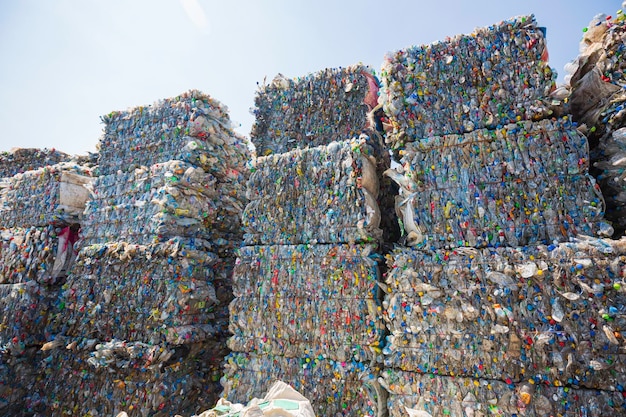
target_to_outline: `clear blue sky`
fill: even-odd
[[[385,53],[413,45],[427,44],[460,33],[469,33],[476,27],[489,25],[516,15],[534,13],[539,24],[546,27],[551,65],[563,80],[563,66],[577,56],[582,30],[598,12],[613,15],[622,6],[619,0],[416,0],[412,1],[328,0],[309,1],[287,0],[220,0],[0,0],[0,152],[15,147],[55,148],[74,155],[94,151],[102,130],[100,115],[173,96],[189,89],[200,89],[229,107],[231,117],[242,134],[248,135],[253,121],[250,111],[258,82],[271,79],[279,72],[289,77],[297,77],[326,68],[361,63],[380,69]]]

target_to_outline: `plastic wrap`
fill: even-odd
[[[499,125],[522,120],[538,120],[549,114],[547,98],[554,86],[556,75],[547,64],[547,53],[544,30],[536,25],[534,15],[516,17],[485,28],[478,28],[470,35],[458,35],[443,41],[424,46],[414,46],[393,52],[386,57],[381,70],[382,85],[380,99],[391,126],[387,139],[394,149],[403,147],[404,143],[436,135],[468,132],[482,128],[494,128]]]
[[[519,381],[530,378],[556,386],[570,386],[612,390],[618,385],[625,386],[626,358],[623,351],[624,271],[626,263],[626,240],[585,239],[557,245],[511,248],[439,250],[432,253],[400,248],[388,257],[389,270],[386,278],[385,317],[390,333],[383,351],[386,366],[425,373]]]
[[[380,229],[381,215],[378,205],[379,187],[377,168],[380,151],[367,136],[358,139],[258,158],[253,161],[252,173],[247,186],[247,195],[250,200],[243,213],[242,220],[245,229],[244,244],[344,243],[377,240],[383,235]]]
[[[29,391],[26,400],[27,407],[39,414],[53,417],[71,415],[114,416],[123,411],[132,417],[169,417],[179,412],[189,416],[212,406],[219,396],[219,363],[222,352],[212,350],[211,345],[197,344],[174,348],[145,344],[131,341],[125,342],[118,341],[102,342],[87,339],[76,341],[66,340],[60,341],[50,350],[46,352],[42,360],[42,377]],[[105,350],[117,359],[104,366],[95,358]],[[118,366],[125,361],[129,366]]]
[[[0,227],[5,228],[43,226],[49,224],[66,224],[79,223],[88,196],[88,192],[84,185],[91,181],[89,168],[76,165],[72,163],[60,163],[60,164],[18,174],[12,177],[0,178]]]
[[[518,415],[532,417],[557,416],[591,416],[595,417],[624,415],[626,405],[622,392],[573,389],[565,387],[556,387],[531,381],[515,384],[485,379],[464,378],[406,372],[388,369],[382,372],[380,383],[389,391],[388,406],[390,417],[410,417],[479,416],[483,415],[512,416]]]
[[[367,127],[373,128],[368,119],[368,112],[376,106],[378,87],[378,82],[370,68],[362,65],[356,65],[345,68],[330,68],[296,79],[288,79],[279,73],[270,84],[260,86],[255,97],[255,121],[251,133],[251,140],[254,144],[258,155],[263,155],[284,153],[297,148],[313,147],[327,144],[333,141],[342,141],[358,135]]]
[[[451,135],[431,138],[410,144],[403,150],[402,167],[385,171],[400,187],[400,194],[396,201],[396,210],[404,228],[406,244],[426,248],[439,248],[499,246],[517,246],[566,240],[579,234],[611,236],[611,229],[603,221],[604,199],[593,177],[587,174],[588,152],[586,139],[576,131],[567,119],[512,124],[498,130],[480,130],[462,135]]]
[[[110,175],[119,171],[130,172],[142,166],[149,166],[171,160],[183,160],[203,169],[220,179],[231,175],[232,171],[245,172],[245,166],[251,155],[245,139],[232,130],[227,108],[216,100],[207,95],[196,90],[192,90],[175,97],[159,101],[150,106],[142,106],[121,112],[113,112],[101,117],[105,125],[104,132],[99,144],[98,175]]]
[[[78,238],[77,231],[68,226],[63,227],[45,226],[43,227],[16,228],[0,230],[0,284],[15,284],[33,281],[44,284],[53,284],[63,280],[75,256],[73,245]]]
[[[213,416],[236,417],[243,415],[257,414],[260,416],[268,416],[287,415],[293,417],[315,417],[310,401],[287,384],[281,381],[276,381],[268,390],[266,395],[262,399],[256,398],[251,399],[246,405],[238,403],[234,404],[224,399],[220,399],[215,407],[202,413],[198,417],[209,417]]]
[[[95,337],[102,340],[116,339],[127,340],[138,340],[156,344],[166,342],[177,344],[195,342],[224,336],[229,322],[225,313],[215,314],[217,310],[227,309],[217,295],[212,265],[219,261],[215,255],[197,249],[179,241],[171,241],[165,244],[142,246],[119,242],[85,247],[80,252],[59,298],[57,307],[59,311],[52,326],[52,333],[60,333],[75,337]]]
[[[242,231],[240,218],[245,204],[245,179],[239,176],[230,181],[220,181],[203,170],[185,162],[175,160],[140,168],[132,172],[124,172],[96,178],[92,190],[92,199],[87,203],[83,224],[84,245],[97,244],[121,240],[139,244],[148,244],[167,240],[173,237],[202,238],[217,251],[220,246],[227,246],[231,251],[241,241]]]
[[[43,167],[51,165],[55,165],[71,159],[69,155],[54,149],[19,148],[15,148],[9,151],[0,152],[0,178],[7,177],[11,177],[19,173],[23,173],[27,171],[36,170]]]
[[[306,245],[283,246],[246,246],[240,249],[233,275],[233,290],[235,298],[230,307],[230,330],[233,335],[227,343],[233,351],[306,358],[319,356],[336,360],[372,360],[380,351],[379,346],[382,341],[384,328],[380,315],[380,303],[378,299],[378,270],[373,245],[356,246]]]
[[[385,394],[377,382],[375,375],[377,371],[366,364],[349,361],[345,362],[313,358],[302,359],[268,355],[258,356],[253,354],[233,353],[226,357],[225,374],[221,382],[225,389],[221,396],[232,402],[247,402],[249,398],[259,397],[264,394],[273,383],[280,380],[288,384],[309,399],[317,416],[366,416],[373,417],[384,416]]]

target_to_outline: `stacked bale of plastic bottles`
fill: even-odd
[[[389,394],[388,405],[391,415],[404,416],[422,412],[434,416],[462,413],[494,413],[536,415],[573,413],[586,395],[604,401],[604,411],[622,412],[623,378],[619,315],[622,273],[623,244],[596,238],[610,236],[614,229],[603,220],[605,200],[589,172],[589,148],[586,138],[568,116],[550,119],[549,94],[554,89],[554,75],[548,66],[544,34],[532,16],[523,16],[426,46],[412,47],[397,52],[384,63],[382,101],[387,113],[388,140],[400,165],[386,173],[400,186],[395,208],[403,226],[403,246],[388,255],[384,308],[389,335],[384,346],[385,368],[382,380]]]
[[[601,14],[594,17],[585,30],[580,45],[580,55],[566,65],[565,90],[562,99],[576,120],[586,132],[591,146],[590,156],[592,167],[591,172],[596,177],[606,199],[606,218],[614,224],[615,229],[622,233],[626,226],[626,195],[624,185],[626,118],[626,95],[624,91],[626,62],[624,58],[625,43],[623,39],[626,32],[626,17],[620,9],[614,17]]]
[[[293,81],[280,76],[257,93],[252,140],[260,157],[252,161],[247,193],[250,202],[243,212],[244,246],[239,249],[233,277],[234,298],[230,310],[230,329],[233,334],[228,343],[233,352],[227,357],[223,396],[230,401],[241,403],[262,395],[278,379],[290,384],[308,398],[319,415],[383,415],[384,400],[376,379],[384,328],[381,319],[378,264],[383,243],[380,202],[387,190],[382,173],[391,163],[370,111],[376,106],[377,81],[367,67],[355,66],[344,69],[328,69]]]
[[[74,244],[78,237],[78,231],[88,192],[84,185],[90,182],[90,168],[70,161],[68,156],[56,151],[25,149],[17,149],[1,155],[3,176],[0,180],[0,383],[3,387],[0,409],[7,413],[17,412],[23,409],[25,399],[37,378],[39,357],[37,353],[47,339],[47,328],[55,298],[75,257]]]
[[[41,407],[52,416],[73,413],[105,414],[124,411],[132,415],[170,415],[175,412],[194,413],[211,406],[218,397],[222,361],[227,352],[228,304],[232,297],[230,273],[234,263],[233,249],[239,246],[243,234],[240,218],[244,206],[249,150],[246,142],[232,130],[226,107],[206,94],[193,90],[153,104],[103,116],[105,127],[99,146],[97,173],[87,205],[79,254],[55,306],[57,313],[50,325],[50,348],[46,353],[44,379],[33,396],[43,398]],[[88,381],[89,394],[78,389]]]

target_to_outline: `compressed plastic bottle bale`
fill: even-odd
[[[364,135],[359,138],[306,149],[298,149],[290,152],[258,158],[253,161],[253,170],[247,188],[250,201],[243,212],[242,220],[245,231],[244,244],[344,243],[377,240],[383,234],[379,228],[381,216],[377,201],[379,194],[379,184],[376,169],[380,152],[374,141]]]
[[[411,144],[403,151],[402,166],[385,172],[400,186],[400,194],[396,202],[396,209],[406,235],[405,240],[408,245],[429,248],[478,247],[506,245],[517,246],[566,240],[579,234],[610,236],[602,217],[604,213],[604,199],[593,177],[588,174],[588,151],[586,138],[576,131],[567,119],[512,124],[498,130],[480,130],[465,134],[436,137]]]
[[[625,173],[626,159],[626,127],[621,127],[613,132],[611,137],[604,139],[597,147],[592,154],[594,172],[606,202],[606,218],[611,221],[614,228],[621,234],[626,227],[626,192],[625,181],[626,177]]]
[[[592,164],[596,169],[592,170],[598,181],[606,200],[606,219],[612,222],[618,234],[622,234],[626,227],[626,223],[623,219],[626,212],[626,206],[623,196],[622,173],[623,169],[618,161],[622,159],[624,152],[619,139],[615,141],[614,134],[621,135],[620,129],[626,126],[626,94],[623,87],[626,81],[624,74],[626,67],[623,57],[624,45],[623,37],[626,32],[626,20],[621,12],[614,17],[603,15],[595,16],[584,31],[579,56],[566,65],[565,87],[569,89],[569,94],[566,98],[573,117],[585,130],[591,145],[590,155]]]
[[[90,415],[114,416],[125,410],[129,416],[171,416],[178,412],[191,415],[209,407],[216,402],[219,394],[219,372],[217,373],[211,350],[201,344],[190,346],[183,350],[168,349],[161,346],[145,346],[132,352],[127,350],[144,344],[133,342],[114,342],[118,345],[113,354],[117,359],[108,366],[99,366],[93,359],[95,353],[107,347],[112,348],[112,343],[100,343],[95,340],[85,340],[77,343],[72,342],[47,352],[47,356],[41,362],[44,366],[43,375],[31,389],[29,397],[38,399],[37,411],[45,416]],[[137,367],[119,366],[126,361]],[[130,357],[135,354],[142,354],[149,357]],[[155,358],[155,365],[149,365],[151,358]],[[163,355],[169,358],[161,362]]]
[[[139,106],[126,111],[110,113],[102,117],[105,127],[99,143],[98,175],[111,175],[120,170],[129,172],[140,166],[149,166],[171,160],[183,160],[201,168],[219,178],[229,175],[229,171],[245,172],[245,164],[250,158],[250,152],[245,138],[233,132],[227,107],[202,92],[191,90],[173,98],[161,100],[149,106]]]
[[[219,181],[212,175],[184,161],[173,160],[147,167],[138,168],[131,172],[121,172],[96,178],[92,188],[92,198],[88,201],[83,220],[84,245],[105,243],[110,241],[123,240],[139,244],[148,244],[167,240],[174,237],[202,238],[216,247],[225,246],[230,251],[240,243],[242,232],[240,217],[245,204],[245,178],[235,176]]]
[[[390,334],[383,349],[386,366],[419,372],[520,381],[530,376],[556,386],[566,385],[609,390],[618,385],[624,386],[624,356],[620,349],[624,323],[620,313],[624,302],[622,271],[626,263],[625,240],[587,239],[547,246],[541,245],[530,247],[444,250],[429,252],[401,248],[389,255],[384,315]]]
[[[454,416],[493,415],[511,416],[520,415],[535,417],[554,415],[569,416],[587,415],[591,416],[612,415],[624,415],[626,405],[622,396],[622,392],[616,391],[583,390],[550,386],[529,381],[515,384],[495,380],[442,376],[434,374],[420,374],[389,369],[383,371],[379,382],[389,391],[388,408],[390,417],[429,416],[433,417]]]
[[[259,156],[284,153],[295,149],[325,145],[333,141],[342,141],[358,135],[367,127],[374,128],[368,121],[368,114],[376,105],[378,89],[378,81],[369,67],[361,65],[355,65],[345,68],[329,68],[295,79],[289,79],[279,74],[267,85],[260,86],[256,94],[254,111],[255,121],[251,133],[251,140]]]
[[[173,343],[189,343],[215,337],[221,337],[227,332],[227,321],[222,318],[214,324],[213,307],[219,303],[213,284],[212,266],[216,261],[216,255],[191,247],[188,242],[171,241],[166,244],[143,246],[117,242],[104,245],[93,245],[82,249],[59,298],[57,307],[59,311],[51,327],[51,333],[60,333],[75,337],[93,334],[102,339],[143,340],[157,344],[166,341]]]
[[[626,67],[622,55],[624,47],[623,36],[626,30],[626,24],[623,15],[618,15],[614,19],[610,17],[599,20],[594,18],[584,32],[580,55],[572,62],[566,66],[567,75],[566,82],[572,88],[569,99],[571,110],[576,121],[586,124],[589,129],[594,129],[589,133],[594,139],[599,138],[622,126],[626,112],[623,111],[626,98],[622,87],[625,78],[623,72]]]
[[[226,357],[225,372],[222,382],[224,390],[221,396],[235,403],[243,403],[253,398],[262,396],[274,382],[279,380],[288,384],[309,399],[317,416],[381,416],[384,411],[384,393],[375,378],[377,370],[364,363],[350,361],[344,362],[318,358],[285,358],[280,356],[233,353]]]
[[[54,294],[34,281],[25,283],[0,285],[0,349],[8,352],[12,355],[23,355],[28,346],[42,344],[46,339],[45,332],[49,317],[49,312]]]
[[[273,246],[249,246],[240,248],[233,275],[233,291],[236,299],[230,304],[230,330],[233,335],[227,343],[232,350],[259,354],[269,353],[291,357],[315,356],[319,355],[336,360],[370,360],[376,357],[380,351],[384,328],[380,315],[380,304],[378,298],[378,283],[379,275],[374,245],[302,245],[286,246],[277,245]]]
[[[72,263],[75,256],[73,245],[78,238],[77,230],[67,226],[62,228],[53,226],[43,226],[45,227],[15,228],[0,230],[0,284],[15,284],[33,281],[43,284],[54,284],[64,279]]]
[[[37,380],[39,369],[39,364],[40,356],[32,354],[32,348],[26,355],[15,356],[3,349],[0,352],[0,413],[9,416],[16,416],[32,414],[33,410],[30,406],[31,402],[30,397],[32,390],[33,383]]]
[[[0,152],[0,178],[7,177],[12,177],[17,174],[39,169],[51,165],[55,165],[71,159],[70,155],[64,153],[54,149],[20,148],[14,148],[9,151]]]
[[[428,137],[447,134],[469,132],[475,129],[490,128],[520,120],[537,120],[549,115],[547,98],[554,86],[556,75],[547,64],[547,51],[544,30],[536,25],[534,15],[516,17],[491,26],[477,29],[470,35],[458,35],[446,40],[423,46],[414,46],[391,53],[386,57],[381,70],[382,87],[380,99],[391,126],[387,139],[393,149],[402,148],[404,143]]]
[[[88,190],[83,186],[91,181],[89,177],[91,173],[89,168],[66,162],[17,174],[11,177],[0,179],[0,228],[6,228],[40,226],[51,224],[72,224],[79,223],[88,197]]]

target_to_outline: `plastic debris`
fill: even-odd
[[[244,210],[242,219],[245,230],[244,245],[258,244],[339,243],[380,240],[382,233],[380,229],[381,215],[377,200],[379,196],[379,181],[377,169],[382,152],[374,141],[364,135],[359,138],[318,147],[296,150],[286,153],[257,158],[252,163],[252,172],[247,188],[250,202]]]
[[[620,391],[594,391],[564,387],[558,387],[527,381],[520,383],[508,383],[491,379],[455,377],[415,373],[388,369],[383,372],[379,382],[389,391],[388,408],[390,417],[417,416],[422,417],[469,416],[491,415],[506,416],[519,415],[537,417],[554,415],[569,416],[585,415],[590,416],[623,415],[626,404]]]
[[[232,353],[226,358],[225,373],[222,382],[224,389],[223,397],[234,403],[243,403],[252,398],[261,396],[277,381],[284,381],[304,396],[309,399],[317,416],[343,415],[348,416],[383,416],[385,404],[385,393],[377,382],[375,375],[376,370],[360,362],[310,358],[289,358],[268,354],[260,356],[243,353]]]
[[[401,148],[405,142],[433,136],[464,133],[483,128],[495,128],[499,125],[525,120],[538,120],[550,114],[546,98],[554,87],[556,75],[547,64],[547,52],[544,29],[537,26],[534,15],[516,17],[491,26],[477,29],[470,35],[458,35],[443,41],[424,46],[415,46],[396,51],[386,56],[381,73],[382,86],[380,100],[388,117],[389,131],[387,139],[393,149]]]
[[[588,149],[586,140],[567,119],[511,124],[496,130],[479,130],[461,135],[451,135],[427,138],[408,144],[402,151],[401,167],[386,172],[401,188],[396,204],[396,210],[403,224],[406,244],[423,248],[452,248],[462,246],[480,247],[489,246],[516,246],[564,241],[578,234],[612,234],[603,222],[604,200],[593,178],[588,173]]]
[[[389,270],[386,278],[385,317],[390,332],[383,350],[386,367],[426,373],[493,379],[518,382],[531,378],[551,386],[567,386],[606,390],[615,390],[617,386],[626,386],[622,333],[626,324],[622,316],[624,304],[623,271],[626,265],[626,240],[580,239],[574,242],[513,248],[459,249],[428,252],[400,248],[387,258]]]
[[[14,148],[9,151],[0,152],[0,178],[8,177],[12,177],[17,174],[35,170],[51,165],[55,165],[71,159],[69,155],[54,149],[22,148]]]
[[[239,252],[233,275],[233,290],[235,298],[230,307],[230,330],[232,334],[227,344],[233,351],[277,355],[298,358],[325,358],[343,361],[356,359],[366,361],[374,359],[380,351],[384,328],[380,314],[380,304],[378,300],[378,268],[375,260],[369,256],[375,256],[375,246],[321,245],[306,245],[284,246],[244,246]]]
[[[89,194],[84,186],[90,182],[90,169],[73,163],[64,162],[59,164],[17,174],[12,177],[0,178],[0,227],[5,228],[40,226],[51,224],[66,224],[79,223]]]
[[[361,65],[355,65],[345,68],[329,68],[297,79],[288,79],[279,73],[270,84],[260,86],[255,97],[255,107],[253,111],[255,122],[252,128],[251,139],[259,156],[284,153],[299,148],[314,147],[328,144],[333,141],[342,141],[359,135],[366,128],[374,128],[374,123],[368,120],[368,113],[377,105],[378,81],[369,67]]]

